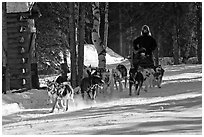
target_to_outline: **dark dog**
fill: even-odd
[[[68,82],[68,78],[69,77],[60,75],[56,78],[55,82],[59,84],[63,83],[64,82]]]
[[[115,68],[118,70],[119,70],[122,76],[122,79],[126,80],[125,81],[125,87],[126,89],[127,79],[127,69],[124,65],[120,64]]]
[[[136,69],[132,68],[130,68],[129,75],[129,94],[131,97],[132,93],[132,87],[134,84],[135,88],[135,94],[136,92],[138,96],[139,95],[141,87],[142,87],[144,80],[143,74],[142,73],[137,71]]]
[[[87,73],[88,71],[91,72],[92,75],[97,75],[101,77],[102,77],[102,73],[106,71],[107,70],[99,68],[95,67],[92,67],[91,65],[87,67],[85,66],[84,65],[83,74],[83,78],[86,77],[87,77],[90,75]]]
[[[80,85],[82,97],[84,100],[84,94],[87,93],[88,97],[90,98],[88,99],[95,100],[96,96],[96,92],[97,88],[103,84],[104,84],[104,83],[101,77],[97,76],[99,75],[91,74],[91,72],[89,71],[87,71],[88,75],[88,77],[83,78],[81,81]]]
[[[154,72],[154,77],[153,82],[155,86],[156,84],[158,88],[161,88],[162,79],[165,71],[164,70],[160,64],[158,67],[157,65],[154,69],[155,73]]]

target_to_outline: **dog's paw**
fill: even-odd
[[[49,113],[53,113],[55,111],[52,110],[50,111],[49,112]]]

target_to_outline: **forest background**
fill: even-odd
[[[173,64],[185,63],[191,57],[196,57],[196,63],[202,64],[202,2],[99,2],[100,27],[99,30],[100,38],[104,45],[112,49],[112,50],[125,58],[131,54],[132,48],[132,41],[141,34],[141,27],[145,24],[149,26],[151,31],[152,36],[157,40],[158,47],[154,54],[158,65],[159,59],[165,57],[171,57],[173,60]],[[36,48],[38,55],[38,61],[39,69],[43,71],[52,73],[60,69],[60,63],[62,60],[66,60],[67,52],[74,51],[73,55],[79,54],[80,50],[85,50],[79,45],[88,44],[93,44],[92,36],[94,19],[97,19],[93,14],[93,3],[89,2],[85,3],[77,2],[72,3],[56,2],[37,2],[36,4],[40,11],[42,16],[36,19],[36,25],[37,31]],[[106,32],[105,24],[108,23],[108,33]],[[63,53],[63,57],[59,56]],[[79,47],[77,50],[76,44]]]

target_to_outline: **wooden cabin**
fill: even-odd
[[[20,89],[27,89],[36,88],[39,86],[37,70],[37,58],[35,49],[36,49],[35,41],[36,31],[34,19],[31,12],[33,7],[33,3],[27,2],[3,2],[2,5],[2,83],[3,93],[6,93],[7,90]]]

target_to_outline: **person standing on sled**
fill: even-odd
[[[145,24],[142,28],[141,32],[141,36],[137,37],[133,42],[133,61],[132,59],[133,66],[137,71],[138,67],[139,66],[140,66],[144,68],[150,68],[154,67],[153,52],[156,49],[157,45],[156,41],[151,35],[151,33],[149,27],[146,25]]]

